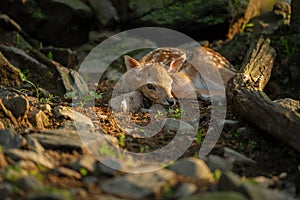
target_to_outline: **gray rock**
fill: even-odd
[[[260,187],[249,182],[243,180],[237,175],[232,172],[228,171],[228,172],[223,173],[219,181],[218,186],[221,190],[230,191],[236,191],[244,194],[245,195],[250,199],[255,200],[267,199],[282,200],[294,200],[294,199],[291,195],[286,193]]]
[[[94,176],[86,176],[82,178],[82,181],[87,184],[91,184],[90,183],[94,184],[98,182],[99,180],[99,178]]]
[[[76,71],[64,67],[58,63],[50,61],[46,56],[35,50],[32,54],[37,58],[30,56],[24,51],[16,48],[3,45],[0,45],[0,50],[10,63],[21,70],[22,72],[26,70],[28,73],[26,78],[36,86],[43,88],[48,91],[52,94],[57,95],[63,95],[67,92],[74,91],[75,88],[80,94],[85,94],[89,91],[85,83]],[[41,63],[37,59],[42,61],[48,65],[46,65]],[[44,61],[48,59],[48,62]]]
[[[201,179],[203,180],[210,181],[212,177],[211,171],[210,170],[203,160],[195,158],[189,157],[191,158],[187,158],[181,159],[175,162],[175,164],[171,166],[169,166],[169,169],[177,173],[178,174],[190,177],[197,179]]]
[[[229,148],[225,147],[224,148],[224,152],[223,156],[230,161],[232,161],[234,164],[235,165],[239,166],[252,165],[256,163],[255,161],[235,151]]]
[[[227,192],[219,191],[217,192],[208,192],[201,195],[195,195],[190,197],[179,199],[182,200],[200,200],[198,199],[205,200],[248,200],[248,198],[241,194],[236,192]]]
[[[54,165],[51,160],[50,160],[44,156],[33,151],[16,149],[10,149],[5,151],[5,155],[10,157],[15,160],[29,160],[34,162],[38,165],[40,165],[50,169],[54,168]]]
[[[91,173],[95,172],[96,166],[96,159],[94,157],[90,156],[84,156],[82,157],[75,162],[69,164],[70,167],[75,170],[78,171],[82,168],[87,170]]]
[[[22,84],[22,81],[19,73],[17,69],[5,58],[1,52],[0,53],[0,85],[10,87],[14,86],[18,86]]]
[[[72,46],[79,45],[87,40],[88,32],[90,28],[90,22],[92,15],[91,9],[79,0],[52,0],[36,1],[23,3],[18,1],[11,2],[8,0],[0,1],[0,11],[10,16],[20,23],[21,27],[28,33],[34,37],[46,43],[56,46]],[[53,12],[53,8],[55,8],[55,12]],[[59,19],[59,23],[57,23]]]
[[[45,192],[41,193],[42,192],[38,192],[36,193],[28,193],[30,194],[26,195],[25,200],[39,200],[43,199],[50,200],[66,200],[70,199],[70,195],[61,194],[57,194],[49,192]]]
[[[43,185],[39,180],[38,181],[36,177],[32,176],[28,176],[21,178],[18,182],[19,187],[23,190],[28,191],[32,190],[36,190],[43,187]]]
[[[100,0],[102,1],[94,0],[90,0],[89,2],[92,9],[93,9],[97,19],[101,24],[101,25],[105,26],[119,20],[117,12],[115,8],[109,0]]]
[[[6,149],[21,148],[21,147],[23,143],[23,137],[17,134],[17,132],[13,129],[3,129],[5,130],[0,130],[0,145],[1,145]]]
[[[5,199],[14,192],[14,186],[11,184],[6,182],[2,182],[0,185],[0,192],[1,198]]]
[[[72,150],[81,150],[82,146],[82,143],[77,132],[76,131],[66,130],[56,129],[58,130],[47,130],[41,131],[37,133],[33,133],[28,135],[28,138],[33,138],[37,140],[44,148],[63,149]]]
[[[143,199],[153,194],[161,189],[166,185],[175,184],[176,174],[166,169],[163,169],[158,171],[149,173],[139,174],[129,174],[125,176],[120,176],[109,180],[102,183],[101,187],[104,192],[116,195],[122,197],[130,199]]]
[[[27,145],[26,146],[28,150],[31,150],[41,154],[41,152],[42,154],[45,150],[41,144],[34,138],[28,137],[26,137],[27,141]]]
[[[182,198],[190,196],[197,191],[197,186],[195,184],[191,183],[184,183],[180,185],[176,192],[174,197],[178,198]]]
[[[60,175],[61,175],[74,178],[79,179],[81,178],[81,174],[71,169],[63,167],[56,167],[54,171]]]
[[[72,120],[73,121],[75,122],[75,126],[78,131],[85,130],[92,130],[95,128],[90,118],[82,114],[71,109],[67,107],[59,106],[58,106],[54,108],[53,111],[54,116]]]
[[[233,168],[233,163],[230,161],[223,158],[219,156],[214,155],[210,155],[206,158],[206,162],[209,167],[211,171],[215,171],[216,169],[225,170],[232,170]]]

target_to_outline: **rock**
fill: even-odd
[[[187,176],[192,178],[206,180],[206,181],[210,181],[212,177],[210,170],[203,160],[195,158],[189,157],[191,158],[186,158],[176,161],[174,165],[169,166],[169,169],[180,175]]]
[[[174,197],[178,198],[182,198],[190,196],[197,191],[197,186],[195,184],[191,183],[184,183],[180,185],[176,192]]]
[[[16,68],[5,58],[1,52],[0,53],[0,85],[8,87],[19,86],[23,83],[22,82],[20,74],[17,68]]]
[[[80,171],[82,168],[88,170],[89,173],[94,173],[96,168],[96,159],[94,157],[90,156],[84,156],[82,157],[78,160],[75,162],[69,164],[69,166],[73,169],[77,171]]]
[[[49,120],[46,114],[41,110],[36,109],[34,110],[30,110],[27,115],[30,122],[33,126],[33,127],[43,130],[44,130],[46,126],[47,128],[49,125]]]
[[[34,1],[27,1],[23,3],[20,1],[13,1],[5,0],[0,2],[0,11],[10,16],[18,22],[25,31],[37,39],[49,44],[49,43],[55,46],[75,46],[81,44],[87,40],[88,32],[90,28],[90,22],[92,15],[91,9],[79,0],[56,0]],[[53,12],[53,8],[55,8],[55,12]],[[58,19],[60,23],[57,23]]]
[[[229,148],[225,147],[224,148],[224,152],[223,156],[230,161],[234,163],[234,165],[240,166],[249,165],[255,164],[255,161]]]
[[[25,200],[39,200],[43,199],[52,200],[67,200],[72,198],[70,196],[68,192],[67,194],[63,193],[59,194],[61,193],[56,194],[58,193],[44,192],[37,192],[35,193],[30,193],[26,195]]]
[[[21,178],[18,182],[18,184],[21,189],[26,191],[35,190],[42,188],[43,186],[41,182],[37,180],[37,178],[33,176],[28,176]]]
[[[30,174],[25,170],[23,169],[18,166],[14,165],[8,167],[3,169],[3,174],[5,174],[5,176],[4,176],[6,180],[13,182],[15,182],[24,177],[28,176]]]
[[[23,137],[17,134],[17,132],[13,129],[3,129],[5,130],[0,130],[0,145],[3,146],[5,150],[10,149],[12,149],[17,148],[17,149],[22,147],[23,143]]]
[[[71,109],[67,107],[59,106],[58,106],[54,108],[53,111],[54,116],[72,120],[75,122],[76,129],[79,131],[84,129],[85,130],[90,130],[95,128],[90,118],[82,114]]]
[[[41,144],[34,138],[28,137],[27,135],[26,140],[27,138],[27,144],[26,146],[28,150],[31,150],[41,154],[41,152],[42,154],[45,150]]]
[[[99,163],[98,167],[100,172],[107,175],[111,176],[115,176],[113,175],[117,174],[118,170],[120,170],[121,172],[122,169],[120,164],[115,161],[113,166],[116,168],[112,168],[102,163]]]
[[[119,20],[118,15],[118,14],[115,8],[109,0],[100,0],[102,1],[94,0],[89,0],[89,3],[95,14],[97,19],[100,23],[100,24],[104,26],[111,25]]]
[[[241,184],[242,186],[242,181],[239,176],[230,171],[226,171],[228,172],[223,172],[219,180],[218,186],[221,190],[228,191],[239,191],[240,189]]]
[[[16,149],[10,149],[5,151],[5,155],[10,157],[14,160],[29,160],[34,162],[38,165],[40,165],[50,169],[54,168],[54,165],[51,160],[50,160],[41,154],[39,154],[33,151]]]
[[[5,183],[0,184],[0,190],[1,198],[5,199],[9,198],[9,195],[13,194],[14,190],[14,186],[12,184],[4,182]]]
[[[82,144],[81,140],[79,137],[78,133],[75,131],[57,129],[59,130],[47,130],[41,131],[38,133],[32,133],[27,136],[29,138],[33,138],[37,140],[43,147],[47,149],[51,148],[55,149],[74,150],[81,150]]]
[[[0,153],[0,168],[3,168],[8,166],[8,164],[3,153]]]
[[[116,195],[122,197],[130,199],[143,199],[152,195],[161,190],[164,186],[168,185],[172,185],[176,183],[175,177],[176,179],[176,174],[166,169],[163,169],[158,171],[149,173],[139,174],[127,174],[126,176],[122,176],[116,177],[102,183],[101,187],[104,192]]]
[[[87,184],[92,184],[90,183],[95,184],[98,182],[98,179],[99,181],[98,177],[92,176],[86,176],[82,178],[82,181]]]
[[[55,169],[55,172],[59,174],[60,175],[61,175],[74,178],[78,179],[82,178],[81,177],[80,173],[77,172],[73,170],[63,167],[59,167]]]
[[[219,191],[217,192],[208,192],[201,195],[195,195],[190,197],[179,199],[182,200],[200,200],[198,199],[205,200],[248,200],[248,198],[241,194],[236,192],[225,192]]]
[[[233,168],[233,163],[230,161],[218,156],[213,155],[209,155],[206,160],[206,162],[209,167],[211,171],[215,171],[216,169],[225,170],[225,171],[228,170],[232,170]]]
[[[53,59],[52,60],[56,61],[65,67],[69,69],[72,69],[77,70],[78,68],[78,61],[77,57],[76,52],[71,50],[72,49],[66,48],[47,47],[43,47],[45,48],[40,49],[40,51],[49,57]]]
[[[228,3],[229,2],[221,0],[209,1],[202,0],[198,1],[183,1],[165,0],[167,1],[151,0],[146,3],[138,0],[130,0],[125,2],[113,1],[114,4],[118,10],[121,21],[127,29],[134,27],[149,26],[164,27],[177,30],[199,40],[207,39],[211,40],[223,38],[227,35],[230,39],[241,30],[243,23],[247,24],[251,18],[259,13],[260,4],[260,0],[256,1],[252,1],[240,0]],[[218,15],[212,14],[214,13],[218,13]],[[212,29],[214,34],[211,34]]]
[[[22,72],[27,71],[25,83],[26,82],[30,84],[37,89],[37,86],[43,88],[49,92],[54,95],[63,95],[67,92],[74,91],[75,87],[80,94],[85,94],[89,91],[85,83],[76,71],[64,67],[58,63],[50,60],[44,55],[36,50],[32,50],[31,53],[35,58],[29,55],[22,50],[12,47],[0,45],[0,50],[3,54],[15,67],[19,68]]]
[[[3,103],[7,109],[9,109],[16,119],[17,118],[24,117],[24,116],[27,112],[29,108],[29,104],[27,98],[23,95],[17,93],[2,91],[4,92],[0,92],[0,98],[1,98]]]
[[[25,53],[24,51],[16,48],[2,45],[0,45],[0,50],[3,54],[9,61],[11,63],[16,67],[20,69],[22,72],[27,71],[29,72],[26,75],[26,79],[39,86],[43,88],[44,88],[50,92],[55,95],[61,95],[65,93],[61,79],[61,77],[57,76],[57,70],[54,68],[50,68],[40,62],[34,58]]]
[[[267,199],[282,200],[289,199],[293,200],[294,198],[289,194],[283,192],[279,192],[274,190],[262,188],[258,186],[244,180],[243,180],[237,175],[232,172],[228,171],[228,172],[223,173],[219,181],[218,186],[221,190],[228,191],[236,191],[244,194],[245,195],[249,198],[255,200]]]

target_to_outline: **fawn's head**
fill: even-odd
[[[132,81],[137,81],[140,87],[138,89],[142,92],[144,96],[148,98],[154,102],[167,106],[172,106],[175,104],[175,100],[171,93],[173,81],[169,73],[173,70],[178,67],[180,63],[175,61],[171,62],[168,71],[165,68],[161,63],[148,63],[143,65],[133,58],[129,56],[125,56],[124,58],[127,71],[131,70],[135,70],[135,73],[132,73]]]

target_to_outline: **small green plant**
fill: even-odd
[[[182,114],[184,111],[179,109],[178,108],[174,109],[171,107],[170,106],[168,110],[170,115],[170,116],[174,118],[179,119],[181,118]]]
[[[283,52],[288,56],[289,56],[295,52],[295,48],[294,47],[292,48],[289,46],[288,41],[284,36],[281,36],[280,39],[280,43],[283,49]]]
[[[82,167],[79,169],[79,171],[81,175],[82,176],[86,176],[88,174],[88,170]]]
[[[214,181],[218,181],[220,178],[222,174],[221,170],[220,169],[216,169],[213,174],[212,173],[213,179]]]
[[[164,115],[163,114],[162,112],[158,110],[156,115],[155,116],[156,120],[158,118],[160,118]]]
[[[28,80],[27,76],[24,74],[29,72],[27,71],[21,72],[21,71],[19,68],[18,70],[22,81],[29,84],[34,87],[36,95],[37,98],[40,99],[40,93],[37,85],[36,85],[32,82]]]
[[[20,47],[21,41],[21,37],[19,33],[16,33],[16,47]]]
[[[114,155],[114,150],[111,146],[107,145],[103,145],[105,146],[101,146],[99,149],[99,154],[102,156],[110,156]]]
[[[53,99],[54,96],[51,94],[46,98],[42,97],[41,99],[40,97],[40,102],[46,103],[50,103]]]
[[[248,152],[252,153],[256,145],[256,142],[252,140],[248,140],[248,144],[247,148]]]
[[[49,51],[49,54],[48,52],[47,57],[51,60],[53,60],[53,55],[52,51]]]
[[[147,145],[142,145],[144,146],[140,146],[140,152],[143,153],[148,150],[149,150],[149,146]]]
[[[244,149],[244,145],[241,141],[239,144],[239,150],[240,152],[244,151],[245,147]]]
[[[235,131],[236,132],[232,132],[232,136],[236,139],[238,139],[240,137],[240,133],[239,133]]]
[[[254,27],[254,23],[243,23],[242,27],[240,32],[243,33],[246,31],[251,32],[253,32],[252,28]]]
[[[196,136],[196,140],[197,144],[201,144],[202,140],[202,136],[204,131],[202,128],[198,130]]]
[[[3,153],[4,151],[4,146],[2,145],[0,145],[0,153]]]
[[[39,171],[35,170],[29,170],[29,174],[32,176],[36,177],[37,180],[41,181],[45,180],[44,179],[43,173],[42,175]]]
[[[125,135],[121,135],[119,138],[119,145],[122,147],[126,146],[125,145]]]

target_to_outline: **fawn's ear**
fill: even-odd
[[[186,56],[184,53],[183,55],[176,59],[171,62],[169,67],[168,72],[173,73],[178,72],[185,61],[186,60]]]
[[[133,68],[141,66],[140,65],[140,63],[138,61],[131,57],[127,55],[125,55],[124,58],[125,63],[127,70],[127,71]]]

